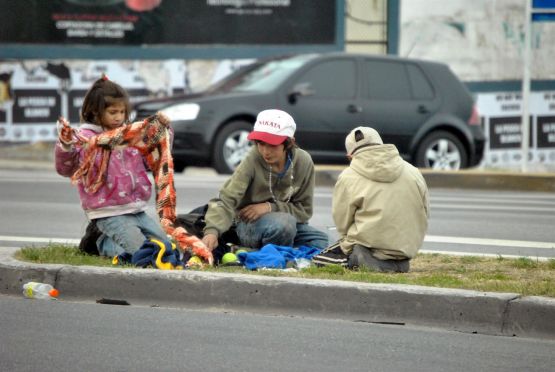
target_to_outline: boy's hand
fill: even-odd
[[[202,239],[202,241],[210,251],[212,251],[217,247],[218,243],[218,239],[216,235],[212,234],[206,234]]]
[[[241,209],[238,214],[239,218],[247,222],[253,222],[257,220],[264,215],[271,212],[271,205],[268,201],[263,203],[251,204]]]

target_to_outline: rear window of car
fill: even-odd
[[[411,87],[404,63],[391,61],[379,61],[365,60],[365,69],[367,76],[368,88],[367,86],[368,97],[372,99],[389,100],[411,100]]]
[[[428,100],[434,98],[434,91],[432,86],[422,71],[418,66],[408,63],[407,68],[408,74],[411,85],[413,96],[416,99],[421,99]]]
[[[319,63],[311,68],[297,79],[297,83],[307,83],[309,87],[313,92],[312,97],[329,98],[353,98],[356,94],[356,67],[355,60],[339,59],[337,60],[327,61]]]

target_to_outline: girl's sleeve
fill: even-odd
[[[80,153],[77,146],[72,146],[68,149],[65,149],[59,141],[55,145],[54,151],[55,159],[55,165],[57,173],[65,177],[71,177],[79,167],[80,163],[79,162]]]

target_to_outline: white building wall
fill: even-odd
[[[400,55],[422,59],[441,61],[448,64],[463,81],[481,81],[520,80],[523,73],[523,42],[524,38],[525,0],[401,0],[401,10]],[[532,79],[555,79],[555,22],[534,22],[532,29],[533,48],[531,70]]]

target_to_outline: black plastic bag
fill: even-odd
[[[179,214],[176,218],[175,225],[185,228],[189,233],[201,238],[203,237],[203,230],[206,225],[205,220],[205,215],[209,206],[206,204],[192,210],[186,214]],[[239,245],[239,239],[233,225],[229,230],[225,232],[219,237],[218,246],[213,251],[214,262],[216,266],[221,263],[221,259],[224,254],[231,251],[230,246],[233,245]],[[189,259],[184,257],[184,261]]]

